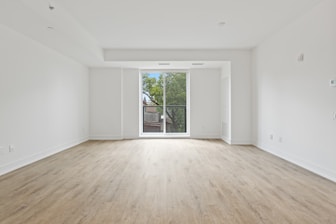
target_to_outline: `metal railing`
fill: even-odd
[[[164,107],[163,106],[147,105],[143,105],[143,133],[155,133],[159,132],[172,133],[186,133],[187,129],[186,118],[186,111],[187,113],[186,105],[168,105]],[[164,123],[165,120],[165,125]],[[164,129],[165,126],[165,131]]]

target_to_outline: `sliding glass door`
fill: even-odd
[[[188,134],[188,76],[187,72],[156,72],[149,71],[145,72],[141,72],[141,104],[141,135],[175,135]]]

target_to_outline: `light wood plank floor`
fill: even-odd
[[[251,146],[231,146],[216,140],[147,139],[143,140],[109,141],[90,141],[8,174],[0,177],[0,224],[70,224],[85,223],[89,224],[136,223],[176,223],[180,224],[195,223],[222,223],[229,224],[244,223],[249,224],[262,223],[269,224],[274,223],[317,224],[336,223],[336,184]]]

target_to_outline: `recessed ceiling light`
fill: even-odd
[[[199,65],[204,65],[204,63],[192,63],[192,65],[196,65],[201,66]]]
[[[170,65],[170,63],[158,63],[158,65]]]
[[[226,25],[226,22],[222,21],[218,23],[219,26],[223,26]]]
[[[51,10],[51,11],[55,9],[55,8],[56,7],[51,4],[49,4],[49,10]]]

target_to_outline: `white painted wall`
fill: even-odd
[[[90,70],[90,135],[91,139],[112,139],[135,138],[139,138],[139,73],[138,69],[94,68]],[[221,69],[190,69],[191,109],[191,137],[198,138],[220,138],[221,134],[220,91],[220,85]]]
[[[221,93],[220,97],[221,115],[221,137],[224,141],[229,142],[231,141],[231,62],[227,62],[222,66],[221,71],[220,89]]]
[[[139,136],[139,69],[123,69],[123,97],[122,95],[123,101],[123,138],[128,139],[132,139],[140,137]]]
[[[0,175],[5,173],[87,140],[88,136],[88,72],[87,68],[24,36],[0,25],[0,148]],[[14,151],[9,153],[8,145],[14,145]]]
[[[220,103],[220,85],[221,69],[191,69],[190,72],[190,136],[193,138],[220,138],[221,134],[221,126]]]
[[[138,69],[104,68],[90,68],[90,138],[101,140],[111,139],[138,138],[139,134],[139,73]]]
[[[91,68],[90,71],[90,139],[103,139],[101,140],[109,139],[118,139],[122,138],[121,126],[122,124],[122,110],[121,99],[122,83],[121,68]]]
[[[254,76],[253,80],[254,86],[254,128],[255,144],[263,149],[295,163],[332,180],[336,181],[336,120],[333,120],[333,114],[336,110],[336,88],[328,87],[329,79],[336,79],[336,13],[336,2],[332,0],[326,0],[321,3],[259,46],[254,51]],[[297,58],[302,52],[305,56],[303,62],[299,62]],[[273,141],[269,138],[273,134]]]
[[[231,95],[231,135],[230,144],[251,144],[252,120],[252,104],[251,71],[251,51],[242,51],[244,52],[236,51],[231,56],[231,81],[230,85]]]
[[[251,102],[252,98],[251,81],[251,50],[199,50],[145,50],[105,49],[104,54],[105,60],[111,62],[128,60],[129,61],[193,61],[222,61],[231,62],[231,76],[229,81],[230,91],[230,105],[225,105],[229,108],[231,115],[231,125],[229,131],[230,134],[226,137],[223,136],[224,131],[221,130],[219,136],[229,143],[236,144],[251,144],[252,134],[252,106]],[[223,95],[219,101],[220,106],[219,108],[221,116],[218,122],[220,126],[222,125],[221,120],[225,102],[221,101],[225,99]],[[221,82],[222,80],[217,81]]]

